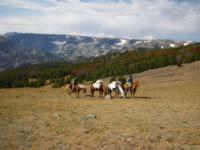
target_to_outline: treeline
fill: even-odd
[[[180,67],[183,63],[187,63],[195,61],[200,59],[200,44],[197,43],[186,46],[182,46],[177,48],[163,49],[148,51],[132,51],[130,50],[124,53],[116,53],[103,56],[95,58],[83,59],[78,61],[50,63],[44,63],[35,65],[25,66],[18,68],[1,72],[0,75],[0,88],[28,87],[38,87],[42,86],[46,84],[52,84],[52,87],[59,87],[65,84],[70,82],[71,78],[78,77],[80,82],[85,81],[93,81],[97,79],[112,76],[121,76],[134,73],[138,73],[146,70],[151,69],[168,66],[169,65],[176,65]]]

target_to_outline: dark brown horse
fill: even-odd
[[[140,83],[138,80],[136,81],[131,85],[127,84],[126,82],[123,87],[125,94],[126,98],[129,91],[130,93],[133,98],[135,94],[137,90],[137,89],[140,85]]]
[[[87,89],[86,86],[82,85],[74,85],[73,87],[73,84],[69,84],[67,88],[67,92],[72,98],[72,93],[74,93],[74,94],[78,99],[79,97],[80,91],[82,91],[86,94]]]
[[[103,96],[105,92],[105,85],[102,83],[100,83],[100,87],[99,88],[95,88],[92,83],[91,87],[90,85],[91,96],[94,97],[94,95],[95,91],[99,91],[99,97],[103,97]]]

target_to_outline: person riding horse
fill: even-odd
[[[75,97],[76,95],[78,99],[79,97],[79,93],[82,91],[86,94],[87,87],[81,84],[78,84],[78,78],[76,77],[72,79],[70,84],[68,85],[67,86],[67,92],[71,97],[72,95],[70,94],[74,93],[75,95]]]
[[[132,75],[129,75],[129,78],[127,79],[127,83],[129,87],[132,87],[133,83],[134,83],[134,79]]]
[[[123,87],[125,92],[125,96],[127,97],[127,93],[130,92],[132,97],[133,96],[134,96],[136,92],[138,87],[140,86],[140,82],[137,80],[134,81],[134,79],[132,75],[129,75],[129,78],[128,78],[126,83],[125,83]]]
[[[78,78],[76,77],[72,79],[71,82],[72,87],[71,88],[72,91],[75,91],[75,89],[78,84]]]

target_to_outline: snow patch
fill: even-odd
[[[176,45],[172,43],[168,45],[171,45],[169,46],[173,48],[177,46]]]
[[[95,38],[91,38],[95,41],[97,41],[97,39]]]
[[[186,46],[193,43],[191,42],[193,41],[186,41],[188,42],[184,43],[184,46]]]
[[[55,52],[59,54],[60,53],[62,53],[62,49],[64,45],[65,43],[66,45],[66,41],[52,41],[52,43],[58,47],[58,50]]]
[[[115,45],[125,45],[127,42],[128,41],[124,39],[120,39],[120,42]]]
[[[143,42],[141,41],[137,41],[132,45],[137,45]]]
[[[66,41],[52,41],[52,43],[59,47],[62,47],[65,43],[66,45]]]

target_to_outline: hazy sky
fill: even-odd
[[[0,34],[2,34],[15,31],[20,32],[45,33],[64,34],[77,34],[93,36],[124,37],[125,38],[158,38],[182,40],[189,40],[200,41],[200,0],[0,0]]]

